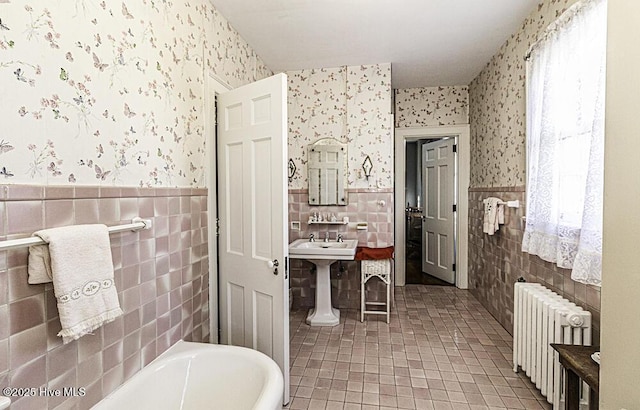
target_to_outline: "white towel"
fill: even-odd
[[[499,230],[499,225],[504,223],[504,206],[499,198],[490,197],[483,200],[484,208],[483,231],[489,235],[493,235],[497,231]]]
[[[28,268],[28,284],[40,284],[52,282],[53,278],[51,268],[51,263],[48,245],[35,245],[29,247]]]
[[[52,278],[62,330],[58,334],[65,344],[86,334],[122,315],[114,280],[114,273],[108,229],[105,225],[77,225],[43,230],[33,233],[48,243],[49,260],[43,245],[30,247],[29,268],[29,283],[43,283],[45,276]]]

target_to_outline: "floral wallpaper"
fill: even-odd
[[[391,107],[391,64],[377,64],[371,65],[299,70],[287,72],[288,78],[289,155],[296,167],[296,171],[289,185],[289,189],[307,189],[307,162],[306,147],[318,139],[330,137],[348,144],[348,188],[391,188],[393,184],[393,129]],[[372,177],[367,181],[362,174],[361,165],[368,154],[374,164]]]
[[[289,188],[307,188],[307,146],[321,138],[335,138],[344,143],[347,141],[346,122],[346,71],[345,67],[335,68],[309,69],[287,72],[288,80],[288,120],[289,124],[288,139],[288,154],[296,166],[296,171],[289,184]]]
[[[440,86],[432,87],[401,89],[395,89],[395,127],[419,127],[469,124],[469,95],[467,86]]]
[[[488,64],[469,86],[471,137],[471,187],[501,187],[522,186],[526,184],[525,107],[525,64],[524,57],[531,44],[535,42],[541,32],[575,2],[575,0],[546,0],[538,5],[536,9],[525,19],[521,28],[508,39]]]
[[[5,1],[0,1],[0,108],[3,113],[3,125],[0,131],[0,183],[65,184],[134,186],[205,186],[205,147],[203,105],[204,73],[210,70],[233,87],[248,83],[272,74],[251,48],[207,0],[178,1],[162,0],[129,0],[121,2],[79,0],[50,3],[39,1]]]

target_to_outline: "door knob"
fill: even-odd
[[[273,268],[274,269],[273,273],[275,274],[273,275],[278,275],[278,269],[279,263],[277,259],[272,260],[274,261],[268,261],[267,263],[269,268]]]

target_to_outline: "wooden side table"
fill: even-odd
[[[559,354],[560,363],[566,371],[565,402],[565,410],[579,410],[580,406],[580,380],[585,381],[590,388],[589,395],[589,410],[599,409],[599,365],[590,356],[601,349],[599,347],[556,344],[551,344],[551,347],[556,350]]]

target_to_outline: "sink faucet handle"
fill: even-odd
[[[343,235],[340,233],[338,233],[336,238],[336,242],[343,242]]]
[[[309,242],[315,242],[315,236],[312,232],[309,236]]]

